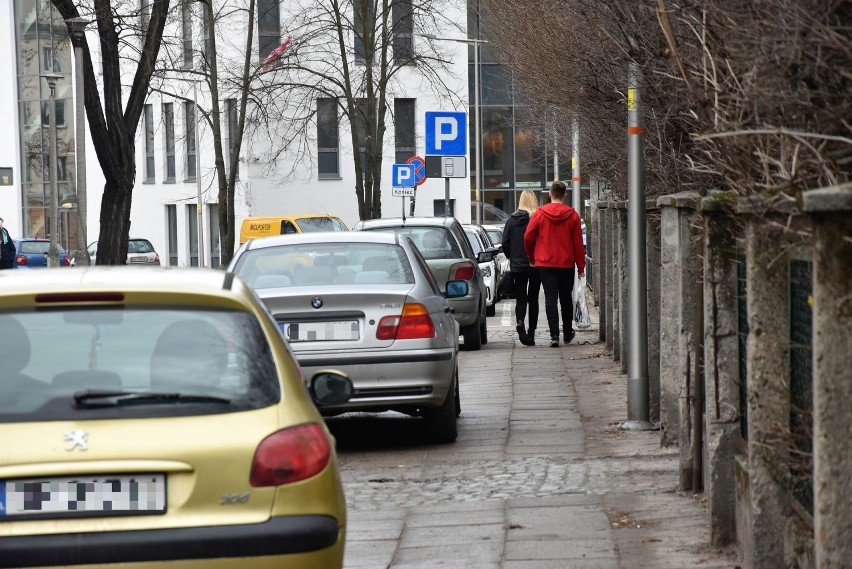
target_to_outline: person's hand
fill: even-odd
[[[578,274],[579,278],[584,278],[585,276],[585,271],[579,271]]]

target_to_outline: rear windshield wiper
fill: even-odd
[[[165,403],[213,403],[230,404],[232,400],[225,398],[205,395],[189,394],[174,392],[140,392],[116,390],[87,390],[74,393],[73,398],[75,407],[100,407],[128,405],[137,405]]]

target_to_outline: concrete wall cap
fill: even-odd
[[[852,211],[852,182],[844,184],[808,191],[803,194],[803,209],[806,213]]]
[[[799,212],[795,197],[784,194],[776,194],[772,195],[764,194],[753,194],[755,195],[743,196],[737,201],[736,212],[740,214],[751,214],[762,215],[774,213],[777,214],[795,214]]]
[[[660,196],[656,202],[659,207],[669,207],[680,208],[697,209],[701,198],[697,192],[682,192],[679,193]]]
[[[735,209],[740,198],[739,194],[733,191],[728,191],[714,190],[700,200],[699,210],[703,212],[715,212]]]

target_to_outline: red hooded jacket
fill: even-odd
[[[537,209],[527,227],[524,237],[525,250],[532,264],[537,267],[558,268],[578,268],[580,272],[585,272],[585,251],[582,239],[581,221],[576,211],[571,207],[562,203],[552,202]]]

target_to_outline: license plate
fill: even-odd
[[[143,256],[139,256],[135,257],[131,257],[131,262],[136,263],[143,263],[148,261],[147,257]]]
[[[152,514],[165,512],[166,487],[164,474],[146,474],[91,477],[58,477],[8,480],[0,480],[0,520],[5,516],[91,514],[113,515],[133,513]]]
[[[324,321],[320,322],[279,323],[281,331],[288,337],[291,342],[326,341],[351,341],[358,340],[360,336],[359,332],[358,321]]]

